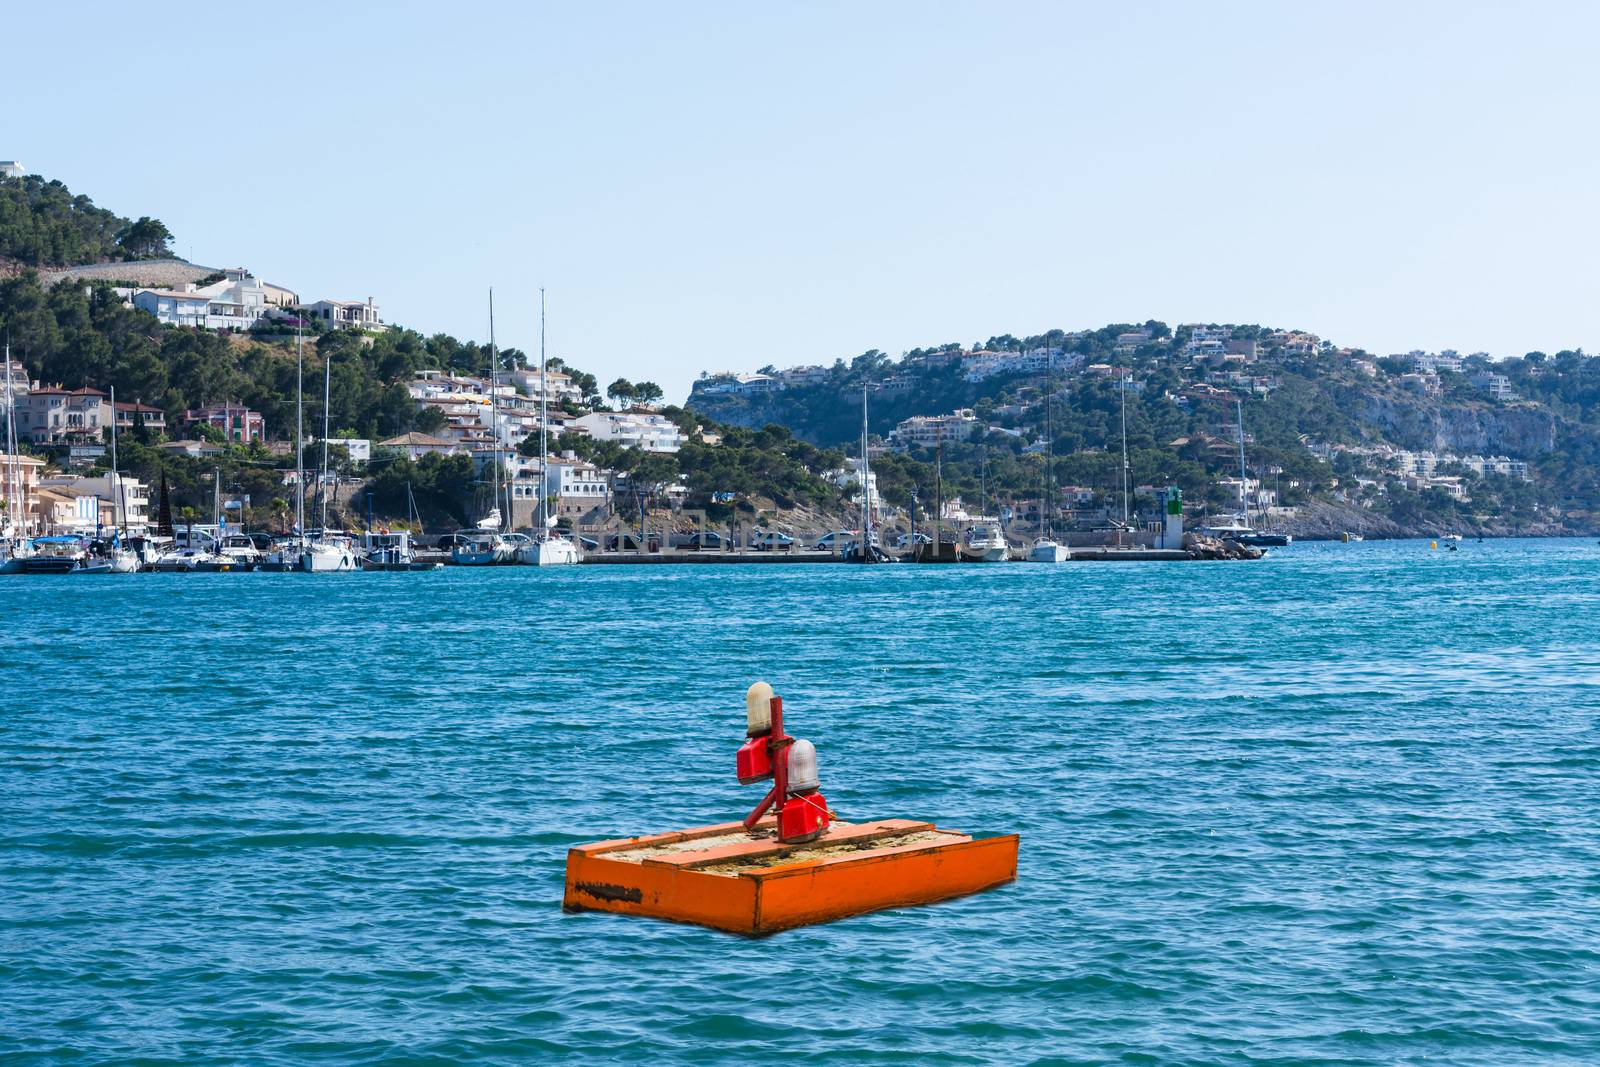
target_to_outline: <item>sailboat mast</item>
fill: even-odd
[[[1046,455],[1041,503],[1041,525],[1044,531],[1044,535],[1047,539],[1052,532],[1048,517],[1048,505],[1051,485],[1053,452],[1052,404],[1053,398],[1053,353],[1047,337],[1047,369],[1045,407]]]
[[[1240,482],[1239,493],[1240,513],[1247,527],[1249,524],[1249,513],[1245,483],[1246,473],[1244,438],[1242,415],[1242,399],[1236,399],[1237,424],[1240,467]]]
[[[866,558],[870,550],[871,536],[870,489],[870,470],[868,452],[868,412],[867,385],[863,383],[863,419],[861,439],[861,466],[863,533],[863,543],[861,549],[862,557]]]
[[[112,453],[112,475],[115,487],[114,506],[114,524],[118,532],[122,530],[124,513],[122,481],[118,461],[117,407],[114,384],[110,389],[112,429],[111,439]]]
[[[538,510],[538,533],[542,538],[548,529],[546,489],[547,484],[546,469],[548,465],[547,402],[548,389],[547,380],[545,290],[541,286],[540,293],[540,451],[541,458]]]
[[[492,286],[489,291],[489,318],[491,381],[490,385],[491,429],[493,440],[493,458],[494,470],[491,483],[495,512],[499,511],[501,500],[500,494],[501,468],[499,419],[497,390],[498,386],[498,360],[495,337],[493,297]],[[510,515],[503,515],[496,529],[503,529]]]
[[[303,547],[305,540],[304,487],[303,446],[303,342],[302,325],[297,325],[297,393],[296,416],[296,529]]]
[[[1129,469],[1127,447],[1127,431],[1126,408],[1127,377],[1124,373],[1121,377],[1121,438],[1122,460],[1121,482],[1122,494],[1122,524],[1125,529],[1129,521]]]
[[[325,367],[325,385],[323,411],[324,415],[324,429],[322,441],[322,452],[320,477],[321,509],[321,526],[326,538],[328,522],[328,473],[329,453],[328,436],[331,424],[330,400],[331,396],[331,354],[324,359]]]
[[[6,472],[5,497],[11,524],[19,535],[25,535],[26,507],[21,508],[21,519],[17,519],[19,505],[17,480],[17,446],[14,419],[14,401],[10,350],[8,333],[4,348],[5,370],[5,394],[7,466]]]

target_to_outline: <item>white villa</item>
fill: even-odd
[[[413,431],[380,442],[380,447],[393,448],[403,451],[409,459],[416,461],[429,454],[451,454],[461,450],[455,441],[446,440],[420,432]]]
[[[365,302],[323,299],[311,304],[300,304],[297,309],[304,316],[333,328],[347,328],[365,330],[382,330],[386,328],[382,321],[378,307],[370,296]]]
[[[972,409],[959,409],[950,414],[938,416],[915,416],[899,423],[890,435],[890,442],[901,449],[933,447],[943,441],[964,441],[970,439],[979,429],[978,422]]]
[[[132,306],[149,313],[165,324],[197,327],[215,330],[248,330],[268,312],[267,290],[260,281],[243,268],[228,268],[223,280],[203,287],[187,284],[181,289],[134,289],[129,299]]]
[[[669,453],[678,451],[686,438],[671,419],[653,412],[628,411],[624,412],[595,412],[572,420],[572,428],[597,440],[614,442],[625,447],[636,447],[645,451]]]
[[[560,459],[552,458],[545,472],[544,483],[544,496],[554,502],[554,514],[561,516],[579,516],[610,502],[609,472],[593,464],[579,460],[571,453],[564,453]]]

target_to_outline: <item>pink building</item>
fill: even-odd
[[[186,411],[184,418],[185,429],[202,424],[211,426],[221,431],[229,442],[246,444],[265,441],[264,420],[260,414],[250,410],[241,403],[227,403]]]

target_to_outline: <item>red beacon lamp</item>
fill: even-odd
[[[756,682],[746,693],[748,739],[737,752],[736,771],[739,782],[746,785],[772,779],[773,785],[759,805],[742,821],[747,832],[752,832],[770,808],[776,817],[778,841],[791,844],[815,840],[829,828],[831,816],[820,788],[815,747],[811,742],[786,735],[783,725],[782,700],[766,682]]]

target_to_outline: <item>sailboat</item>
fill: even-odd
[[[845,562],[860,563],[880,563],[892,560],[879,547],[872,529],[871,506],[872,486],[868,448],[868,386],[863,382],[862,403],[863,419],[861,435],[861,527],[860,538],[851,544],[842,557]]]
[[[1211,535],[1231,539],[1241,544],[1256,547],[1287,546],[1292,538],[1288,534],[1254,530],[1251,522],[1246,487],[1246,472],[1242,404],[1242,400],[1236,399],[1236,411],[1239,458],[1239,511],[1231,523],[1215,525],[1201,531]]]
[[[356,549],[347,536],[331,533],[328,527],[328,506],[329,434],[331,430],[331,357],[324,357],[325,381],[323,412],[322,456],[319,474],[321,501],[321,525],[316,539],[307,543],[302,526],[301,545],[298,570],[308,573],[320,573],[353,571],[359,568]]]
[[[926,544],[917,544],[913,558],[917,563],[956,563],[961,561],[961,555],[953,532],[946,527],[945,523],[942,481],[942,435],[935,440],[935,491],[933,533]]]
[[[111,475],[114,492],[113,512],[115,530],[106,554],[112,573],[134,573],[140,569],[140,559],[133,550],[123,546],[123,537],[126,514],[124,487],[118,463],[118,447],[115,385],[110,388],[110,400],[112,412],[112,466]]]
[[[1041,535],[1035,540],[1026,558],[1029,562],[1058,563],[1069,561],[1071,557],[1069,548],[1054,540],[1049,519],[1051,499],[1053,455],[1052,405],[1054,388],[1053,365],[1053,351],[1046,340],[1048,366],[1045,405],[1046,456],[1040,504]]]
[[[577,545],[569,538],[554,531],[555,517],[548,515],[548,470],[547,371],[544,288],[540,288],[540,476],[541,484],[536,515],[538,527],[533,539],[517,550],[517,562],[539,566],[573,565],[581,561]]]
[[[292,535],[279,539],[260,565],[260,569],[274,572],[297,571],[301,569],[301,558],[306,554],[307,544],[305,533],[304,493],[305,475],[303,459],[303,325],[297,322],[296,333],[297,373],[296,430],[295,454],[296,460],[296,519]],[[165,480],[163,480],[163,496],[165,493]]]
[[[452,560],[456,565],[471,566],[499,565],[514,562],[514,547],[502,536],[503,518],[500,508],[500,479],[503,472],[500,451],[501,441],[499,419],[498,382],[498,356],[495,338],[493,291],[491,287],[489,294],[489,341],[491,430],[494,442],[491,505],[473,529],[461,531],[451,553]]]
[[[0,574],[20,573],[27,558],[34,554],[34,548],[26,534],[29,509],[19,463],[17,439],[15,429],[15,399],[13,388],[9,342],[7,338],[4,350],[4,400],[6,420],[5,448],[6,452],[5,482],[3,492],[6,508],[0,531]]]

